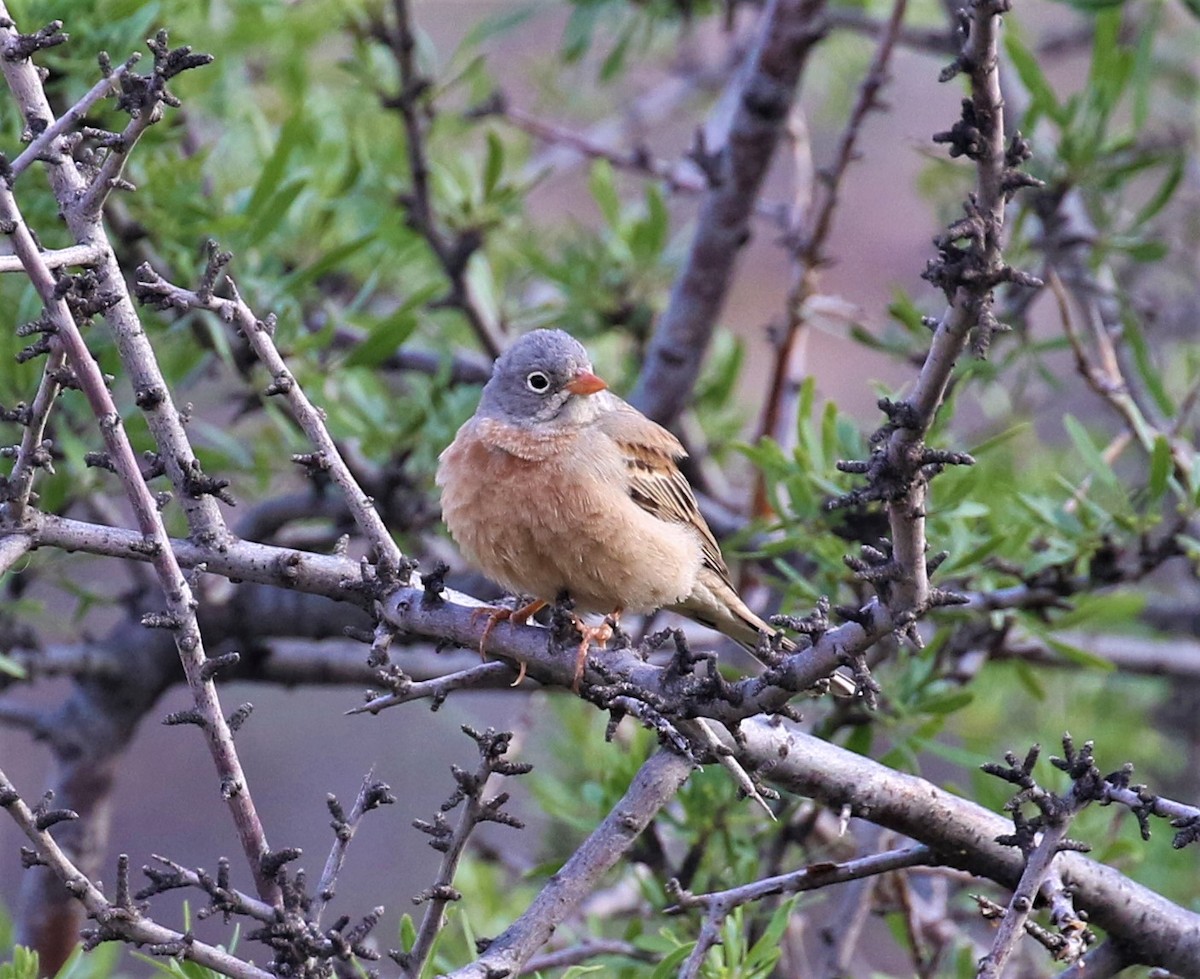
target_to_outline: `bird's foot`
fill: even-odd
[[[599,626],[588,626],[579,616],[573,616],[575,627],[582,638],[577,651],[575,668],[573,676],[572,691],[578,694],[584,673],[588,648],[594,642],[601,648],[605,647],[608,641],[612,638],[619,622],[622,609],[615,609]]]
[[[510,621],[518,625],[524,625],[530,617],[534,615],[548,604],[541,600],[535,600],[517,609],[512,609],[490,606],[478,608],[472,612],[472,619],[476,620],[481,617],[486,617],[487,622],[481,635],[478,648],[482,659],[487,660],[486,646],[492,632],[499,623],[505,621]],[[524,675],[525,664],[521,662],[521,679]]]

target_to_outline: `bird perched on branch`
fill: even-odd
[[[506,589],[535,599],[517,611],[494,610],[485,635],[503,618],[521,623],[565,592],[577,611],[605,613],[608,619],[599,627],[576,621],[582,637],[575,672],[576,688],[582,676],[589,643],[606,643],[623,611],[644,612],[665,608],[720,631],[754,654],[763,635],[773,639],[777,631],[755,614],[738,596],[717,542],[699,510],[692,488],[677,464],[687,454],[676,437],[606,389],[580,343],[562,330],[538,330],[525,334],[497,360],[476,411],[440,457],[436,480],[442,491],[442,514],[453,538],[469,560]],[[779,648],[789,652],[797,647],[783,636]],[[835,675],[844,687],[849,679]]]

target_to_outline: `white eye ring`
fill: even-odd
[[[538,370],[529,373],[526,378],[526,385],[532,391],[539,394],[545,393],[550,388],[550,379],[547,374]]]

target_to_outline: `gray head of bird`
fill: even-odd
[[[526,427],[537,425],[562,425],[586,422],[602,408],[601,400],[590,397],[608,388],[606,383],[594,374],[585,347],[564,331],[541,329],[524,334],[496,360],[490,380],[483,389],[478,414]]]

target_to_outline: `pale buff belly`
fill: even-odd
[[[696,534],[684,525],[658,520],[588,468],[574,474],[547,460],[527,460],[478,444],[463,444],[461,437],[445,452],[438,472],[444,521],[465,557],[498,583],[516,593],[553,602],[565,590],[581,612],[646,611],[681,602],[691,594],[701,562],[701,551]]]

